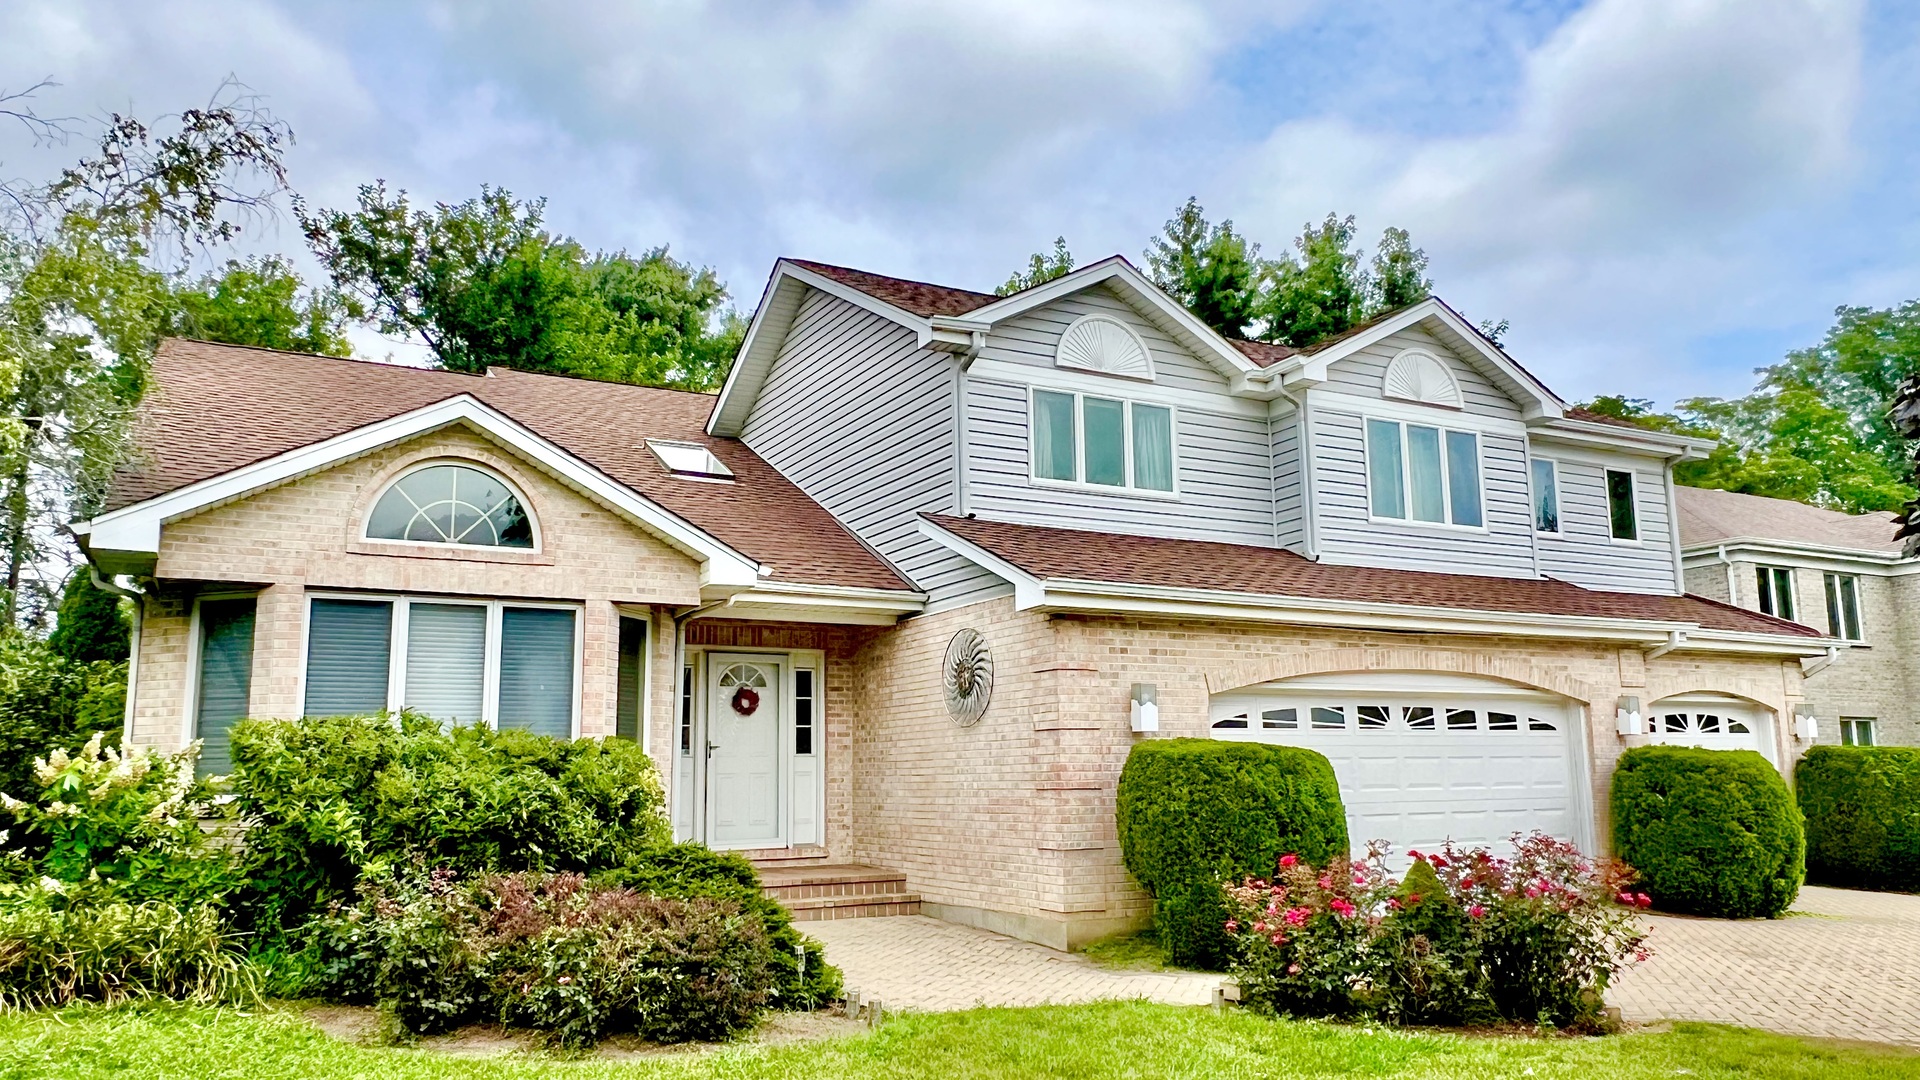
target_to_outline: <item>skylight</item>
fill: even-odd
[[[734,473],[703,444],[649,439],[645,444],[672,474],[690,478],[716,480],[732,480]]]

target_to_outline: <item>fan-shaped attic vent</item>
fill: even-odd
[[[1145,345],[1133,330],[1114,317],[1095,314],[1082,317],[1069,326],[1060,338],[1056,355],[1056,366],[1146,380],[1154,379],[1152,359]]]
[[[1464,402],[1457,382],[1444,363],[1430,353],[1413,348],[1400,353],[1389,363],[1383,381],[1382,392],[1387,397],[1459,409]]]

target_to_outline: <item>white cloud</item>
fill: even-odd
[[[1766,315],[1760,301],[1783,281],[1761,264],[1778,249],[1763,223],[1842,189],[1854,163],[1850,133],[1860,94],[1860,4],[1847,0],[1601,0],[1572,18],[1528,56],[1514,114],[1494,131],[1436,140],[1362,129],[1332,118],[1282,124],[1237,169],[1243,221],[1262,235],[1289,236],[1331,207],[1357,212],[1370,228],[1401,224],[1434,255],[1441,290],[1478,314],[1510,316],[1519,342],[1579,383],[1628,378],[1622,360],[1644,377],[1671,361],[1680,336]]]

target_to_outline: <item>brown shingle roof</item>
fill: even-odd
[[[140,455],[114,482],[107,509],[121,507],[462,394],[471,395],[738,551],[771,567],[774,580],[888,589],[911,589],[889,566],[814,502],[738,440],[706,436],[704,425],[715,399],[710,395],[494,369],[483,376],[174,339],[163,343],[154,363],[151,388],[135,426]],[[643,443],[647,437],[704,443],[736,474],[733,485],[674,479]]]
[[[789,263],[866,293],[920,317],[963,315],[999,300],[999,296],[912,280],[890,277],[850,268],[798,259],[787,259]]]
[[[1888,512],[1849,514],[1792,501],[1720,490],[1676,486],[1682,544],[1689,546],[1743,538],[1771,540],[1848,550],[1899,553],[1903,545],[1896,538],[1895,514]]]
[[[977,519],[927,515],[935,524],[1040,579],[1055,578],[1328,600],[1512,613],[1632,619],[1695,624],[1709,629],[1789,636],[1821,636],[1808,627],[1690,595],[1674,596],[1595,591],[1553,579],[1522,579],[1334,565],[1311,561],[1290,550],[1221,543],[1154,538],[1023,525]]]
[[[1228,337],[1227,340],[1240,352],[1261,367],[1268,367],[1296,354],[1300,351],[1287,345]]]

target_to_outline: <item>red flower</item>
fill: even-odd
[[[1342,898],[1336,898],[1329,903],[1329,908],[1337,915],[1344,918],[1352,916],[1356,910],[1353,904]]]
[[[1442,855],[1430,855],[1428,860],[1434,867],[1443,869],[1448,866],[1448,862]]]
[[[1304,907],[1295,907],[1287,911],[1284,916],[1287,923],[1292,926],[1297,927],[1304,925],[1312,915],[1311,909]]]
[[[1279,861],[1279,865],[1284,868],[1290,868],[1298,863],[1298,856],[1289,852],[1280,857]]]
[[[1467,909],[1469,916],[1476,919],[1483,917],[1486,912],[1483,906],[1476,904]]]
[[[1651,904],[1651,900],[1647,893],[1642,892],[1637,894],[1635,898],[1639,907],[1644,908],[1650,908]]]
[[[1226,932],[1231,933],[1236,932],[1239,928],[1239,924],[1237,920],[1231,918],[1226,921],[1225,928]]]

